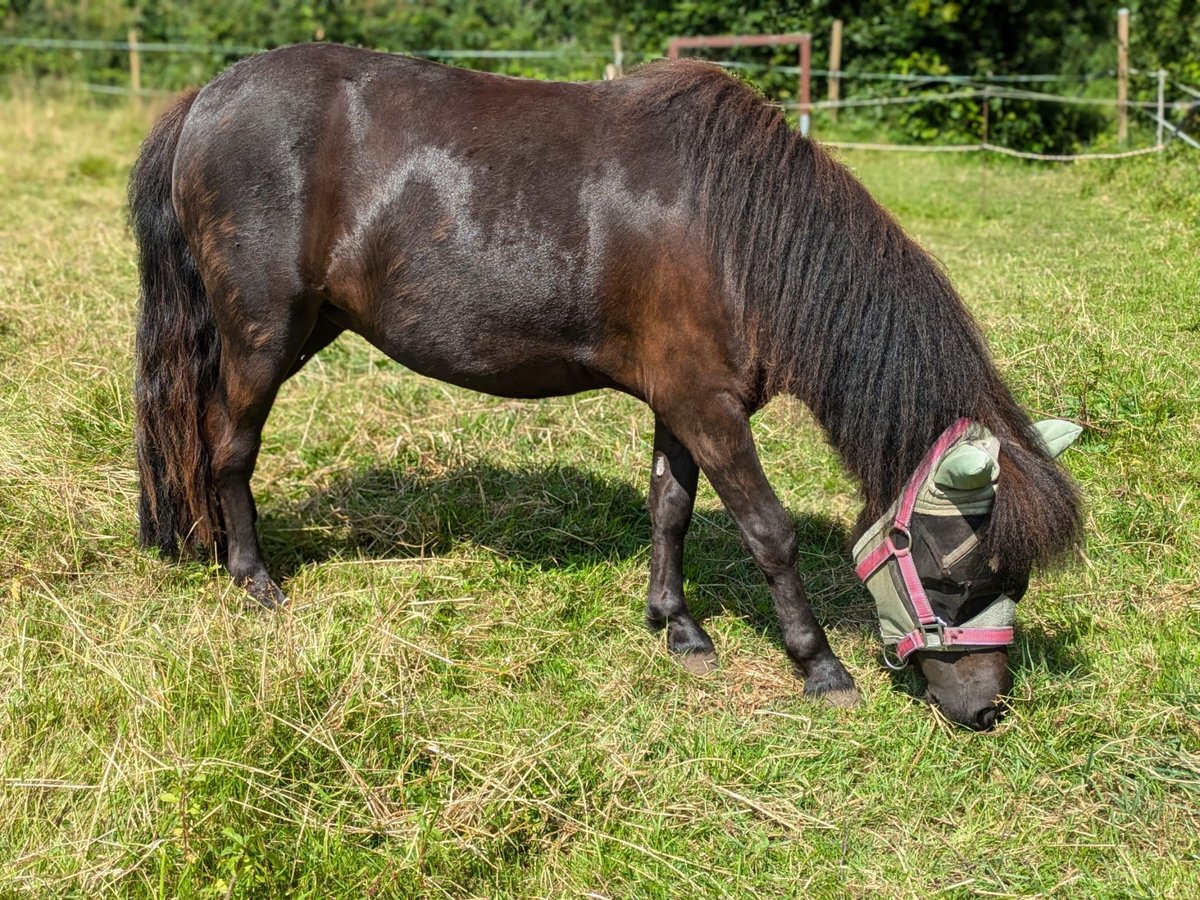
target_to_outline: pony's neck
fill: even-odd
[[[1029,420],[999,378],[975,324],[940,267],[890,217],[847,170],[789,128],[782,114],[756,93],[716,67],[687,61],[650,65],[622,83],[629,90],[630,118],[643,115],[655,134],[669,134],[692,188],[713,263],[761,371],[763,398],[784,390],[798,395],[811,408],[851,473],[860,481],[869,516],[876,516],[892,502],[938,435],[956,419],[965,415],[986,426],[1001,440],[1001,483],[988,532],[988,550],[997,564],[1016,571],[1069,547],[1079,534],[1079,503],[1069,478],[1032,443]]]
[[[1029,424],[995,372],[977,328],[941,269],[870,196],[860,183],[813,142],[791,130],[783,114],[754,91],[719,69],[693,61],[648,66],[622,85],[633,89],[631,114],[650,113],[649,124],[671,137],[704,225],[710,258],[761,373],[762,400],[784,391],[798,395],[811,408],[850,471],[860,480],[869,509],[887,507],[938,435],[961,415],[977,419],[1001,436],[1021,438]]]
[[[859,479],[866,504],[860,522],[874,520],[893,502],[939,435],[961,416],[979,422],[1000,439],[1000,485],[984,538],[991,566],[1015,583],[1024,581],[1032,564],[1049,562],[1078,541],[1081,531],[1080,502],[1070,477],[1046,456],[1033,434],[1030,421],[999,376],[974,321],[942,270],[867,193],[863,185],[812,145],[797,155],[790,195],[778,199],[781,227],[793,222],[794,236],[778,263],[785,268],[756,282],[758,293],[747,296],[745,306],[771,373],[810,407],[849,470]]]
[[[996,372],[978,329],[941,267],[880,207],[852,175],[811,142],[802,141],[793,149],[789,183],[774,194],[776,233],[750,253],[761,274],[745,280],[744,319],[753,329],[769,386],[795,394],[809,406],[847,466],[860,482],[869,513],[879,513],[892,502],[936,438],[960,416],[975,418],[1003,437],[1022,440],[1029,423]],[[777,232],[792,230],[786,242]]]

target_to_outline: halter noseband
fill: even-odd
[[[934,468],[954,444],[961,439],[971,425],[970,419],[961,418],[943,433],[927,454],[908,482],[901,496],[887,537],[856,565],[856,574],[865,583],[884,565],[894,559],[900,574],[907,605],[917,618],[909,623],[915,626],[895,644],[896,664],[884,654],[885,663],[893,669],[903,668],[912,652],[923,649],[944,650],[961,650],[973,647],[1004,646],[1013,643],[1013,628],[1009,626],[950,626],[936,615],[929,601],[912,557],[910,525],[919,493]]]

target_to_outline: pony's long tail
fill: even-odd
[[[172,173],[180,132],[196,95],[193,91],[176,102],[158,121],[144,143],[129,182],[129,207],[139,255],[140,293],[137,333],[136,410],[137,459],[140,483],[139,521],[141,543],[174,558],[182,547],[187,550],[218,549],[221,532],[220,516],[213,491],[209,451],[204,434],[204,417],[218,378],[220,348],[214,318],[195,260],[186,241],[172,202]]]

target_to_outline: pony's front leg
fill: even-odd
[[[689,450],[714,487],[738,527],[745,545],[768,581],[789,657],[805,678],[805,694],[812,696],[820,695],[836,705],[849,705],[859,698],[853,679],[832,651],[823,630],[814,617],[796,568],[797,549],[793,523],[763,474],[744,407],[732,396],[716,395],[693,407],[664,417],[666,422]]]
[[[683,592],[683,546],[692,515],[698,479],[698,468],[690,453],[656,416],[652,469],[649,494],[652,535],[649,590],[646,613],[647,626],[655,632],[667,627],[668,650],[678,655],[685,668],[698,675],[716,666],[716,656],[711,639],[690,613]]]

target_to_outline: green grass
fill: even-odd
[[[688,591],[718,645],[723,667],[704,679],[685,674],[641,625],[649,530],[644,501],[653,425],[647,409],[611,392],[543,402],[508,402],[453,389],[400,370],[356,338],[344,338],[285,387],[271,417],[256,482],[265,550],[295,603],[281,615],[250,611],[216,566],[164,564],[136,548],[130,384],[136,270],[123,210],[124,179],[150,118],[126,109],[11,96],[0,102],[0,639],[0,896],[358,897],[441,896],[1193,896],[1200,876],[1200,521],[1200,180],[1195,155],[1056,169],[991,163],[986,217],[979,212],[979,162],[924,156],[847,155],[848,163],[947,266],[982,323],[1008,380],[1033,413],[1079,418],[1087,435],[1065,458],[1088,498],[1086,556],[1065,571],[1040,575],[1020,609],[1013,711],[992,735],[955,730],[913,697],[920,685],[881,670],[869,601],[841,549],[856,507],[854,490],[801,407],[777,401],[754,422],[767,472],[798,523],[802,564],[817,611],[864,693],[852,711],[804,702],[779,643],[767,592],[710,489],[704,487],[687,555]]]

